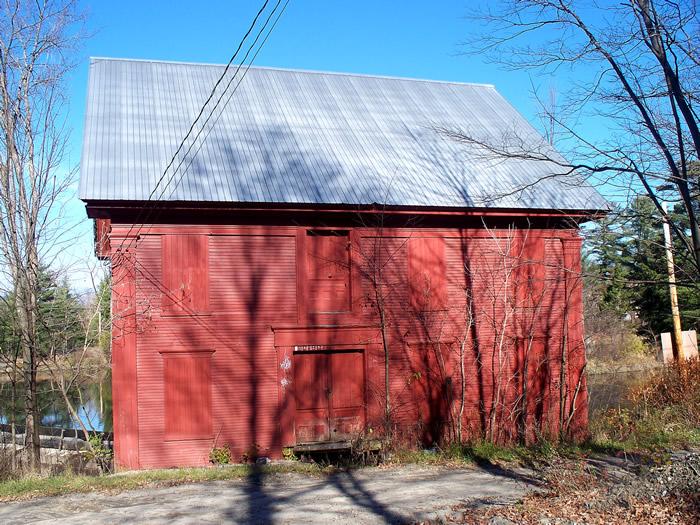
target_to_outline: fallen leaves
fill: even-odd
[[[696,475],[700,468],[700,456],[692,453],[677,454],[667,465],[650,467],[614,458],[592,459],[570,459],[562,458],[543,469],[543,476],[547,480],[543,491],[530,493],[518,505],[494,506],[482,501],[477,504],[466,504],[446,518],[446,522],[480,525],[530,524],[534,525],[615,524],[655,525],[659,524],[680,525],[700,523],[700,476]]]

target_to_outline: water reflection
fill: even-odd
[[[90,382],[85,382],[71,390],[68,397],[78,414],[78,418],[88,430],[107,431],[112,431],[112,410],[111,379],[108,374],[103,379]],[[41,417],[41,426],[60,428],[81,428],[80,424],[70,414],[59,390],[49,381],[40,381],[38,385],[38,401]],[[5,382],[0,384],[0,423],[9,424],[14,416],[15,423],[21,425],[24,419],[23,408],[23,384],[16,384],[13,393],[13,384]]]

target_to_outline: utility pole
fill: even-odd
[[[677,361],[682,363],[685,357],[684,354],[682,332],[677,293],[675,275],[675,268],[672,248],[672,244],[670,226],[668,220],[667,203],[662,201],[663,217],[663,227],[668,273],[669,289],[671,304],[671,310],[673,322],[673,339],[675,352],[674,353]]]

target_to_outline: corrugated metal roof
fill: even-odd
[[[218,117],[212,118],[205,128],[206,140],[198,140],[188,155],[181,154],[174,166],[182,162],[179,172],[170,171],[151,198],[163,201],[332,204],[356,205],[373,204],[416,206],[530,208],[572,210],[606,209],[607,203],[593,187],[567,177],[551,177],[562,169],[541,161],[492,159],[472,147],[457,143],[438,132],[439,128],[459,128],[494,142],[516,136],[541,146],[543,139],[491,85],[482,85],[253,67]],[[92,58],[91,62],[81,171],[80,196],[83,200],[147,200],[225,66],[216,65]]]

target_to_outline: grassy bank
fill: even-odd
[[[262,473],[266,475],[289,472],[303,473],[309,475],[320,475],[327,471],[315,464],[299,463],[287,463],[261,466],[249,465],[235,465],[213,468],[193,468],[167,469],[131,472],[101,476],[88,476],[67,474],[54,476],[29,476],[19,479],[0,482],[0,502],[46,496],[56,496],[74,493],[99,492],[119,492],[136,488],[171,486],[190,483],[241,479]]]
[[[630,386],[625,395],[629,400],[626,408],[616,408],[596,413],[590,420],[590,439],[580,444],[542,442],[529,446],[499,446],[489,442],[478,442],[460,446],[447,447],[442,450],[420,451],[403,451],[396,453],[395,460],[401,462],[412,462],[430,464],[481,464],[485,462],[513,462],[533,465],[557,456],[575,457],[599,453],[616,455],[635,454],[649,457],[661,455],[669,450],[700,448],[700,362],[692,361],[682,366],[670,366],[651,370],[645,379]]]

